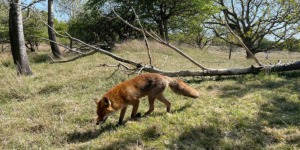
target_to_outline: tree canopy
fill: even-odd
[[[97,10],[101,10],[105,14],[110,14],[110,11],[107,6],[113,7],[123,18],[123,14],[132,13],[131,8],[135,9],[140,18],[142,23],[147,27],[158,32],[163,39],[168,40],[169,38],[169,33],[174,32],[180,31],[188,27],[187,25],[194,24],[191,22],[196,20],[200,22],[205,18],[207,18],[214,10],[212,6],[213,2],[212,0],[205,1],[199,0],[134,0],[130,1],[118,0],[89,0],[87,5],[89,9],[93,8]],[[130,21],[135,21],[131,19]]]

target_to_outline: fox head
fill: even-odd
[[[103,124],[110,115],[113,114],[114,110],[111,105],[111,101],[106,97],[103,97],[103,98],[99,100],[100,99],[94,99],[95,102],[97,106],[97,111],[96,109],[97,116],[96,125],[100,125]]]

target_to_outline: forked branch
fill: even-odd
[[[150,50],[147,38],[145,32],[145,30],[142,25],[138,16],[132,6],[131,9],[132,9],[135,16],[139,25],[142,30],[142,32],[144,39],[148,54],[149,59],[149,63],[152,67],[153,66],[152,62],[152,58],[150,52]]]
[[[119,61],[119,65],[111,67],[118,67],[118,70],[121,70],[121,68],[126,71],[129,71],[133,73],[139,73],[143,71],[163,74],[169,76],[207,76],[238,75],[256,73],[258,73],[266,70],[278,72],[282,71],[299,70],[300,68],[300,61],[294,63],[288,64],[280,64],[264,66],[256,59],[257,63],[261,66],[256,67],[252,66],[247,68],[240,68],[218,69],[209,69],[200,64],[180,50],[174,46],[163,40],[154,32],[149,33],[148,31],[144,30],[142,26],[139,28],[134,26],[123,19],[118,14],[114,12],[117,17],[118,18],[128,25],[132,27],[132,28],[145,34],[143,37],[148,36],[152,38],[156,41],[174,50],[183,56],[202,69],[202,71],[184,71],[170,72],[161,70],[151,65],[144,64],[123,58],[117,55],[110,52],[97,47],[86,43],[78,39],[71,36],[70,34],[66,33],[64,35],[59,33],[53,29],[56,33],[62,37],[68,38],[90,48],[96,50],[91,52],[78,55],[77,57],[68,60],[60,61],[55,61],[52,63],[63,63],[73,61],[88,55],[91,55],[97,51],[109,56],[118,61]],[[128,64],[134,66],[132,68],[124,64]],[[109,65],[102,65],[105,66],[111,66]],[[151,51],[148,49],[149,53]]]
[[[256,63],[260,66],[264,66],[254,55],[249,49],[238,36],[238,35],[235,34],[229,26],[226,20],[224,21],[226,26],[230,32],[238,41],[245,49],[248,54],[249,54],[251,58],[255,60]]]
[[[112,7],[112,10],[116,17],[129,26],[138,31],[142,33],[144,33],[152,38],[159,43],[168,47],[172,49],[187,59],[194,64],[199,67],[203,70],[210,70],[210,69],[199,63],[195,60],[179,49],[171,44],[163,40],[156,35],[155,35],[133,25],[127,21],[125,20],[115,12],[115,11]]]

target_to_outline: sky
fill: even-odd
[[[60,11],[59,13],[58,10],[54,10],[54,14],[55,18],[61,21],[65,21],[69,20],[70,17],[67,14]],[[45,0],[42,2],[37,3],[33,6],[36,8],[40,10],[48,11],[47,9],[48,5],[47,2],[49,1]],[[30,4],[33,0],[23,0],[23,3],[26,5]],[[54,5],[56,5],[55,3]]]
[[[63,13],[63,12],[58,10],[54,10],[54,14],[55,18],[61,21],[68,21],[70,18],[69,14],[68,16],[67,13]],[[38,3],[33,6],[36,8],[42,10],[47,11],[47,5],[48,7],[47,0],[43,0],[45,1]],[[34,0],[23,0],[23,4],[24,2],[26,6],[27,3],[27,5],[33,1]],[[295,36],[298,39],[300,39],[300,33]],[[275,37],[266,37],[272,40]],[[57,3],[53,4],[56,5],[57,5]]]

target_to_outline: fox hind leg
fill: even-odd
[[[139,113],[137,113],[139,106],[139,100],[135,101],[135,103],[133,105],[131,116],[131,118],[137,118],[141,117],[141,114]]]
[[[148,95],[149,106],[149,110],[147,111],[145,115],[149,115],[154,109],[154,103],[155,99],[159,97],[159,100],[164,103],[167,107],[167,109],[169,109],[168,106],[170,107],[170,105],[168,101],[162,96],[160,95],[162,95],[164,90],[165,90],[166,86],[165,84],[160,84],[158,85],[151,90]]]
[[[148,96],[149,106],[149,110],[144,114],[147,115],[148,115],[153,112],[154,108],[154,102],[156,97],[151,95]]]
[[[165,107],[166,105],[167,111],[168,112],[170,112],[171,104],[164,96],[162,92],[160,95],[159,94],[157,98],[160,102],[164,103]]]

